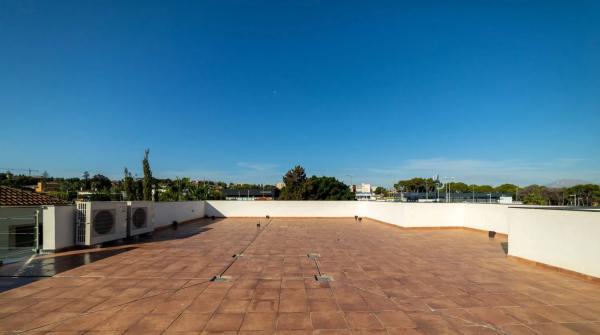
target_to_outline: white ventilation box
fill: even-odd
[[[127,201],[127,237],[154,232],[154,203],[151,201]]]
[[[127,203],[123,202],[115,202],[93,201],[89,202],[81,201],[76,201],[76,216],[75,239],[76,245],[84,245],[89,246],[121,239],[126,238],[127,234]]]

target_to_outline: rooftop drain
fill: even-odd
[[[334,281],[333,277],[325,274],[318,274],[320,275],[315,275],[315,280],[321,282],[329,282]]]
[[[488,236],[490,239],[494,239],[496,234],[496,232],[494,231],[489,231],[488,234]]]
[[[333,281],[333,277],[325,274],[321,273],[320,268],[318,262],[319,257],[320,259],[320,253],[316,253],[312,252],[314,253],[308,253],[307,256],[310,259],[314,261],[317,270],[317,274],[314,275],[316,281],[323,282],[328,282]]]
[[[211,279],[211,282],[228,282],[232,280],[232,277],[230,276],[219,275],[221,276],[216,276]]]
[[[320,254],[316,253],[309,253],[308,252],[307,257],[312,260],[316,260],[316,259],[320,258]]]

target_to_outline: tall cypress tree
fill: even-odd
[[[148,158],[149,154],[149,149],[146,149],[145,152],[143,162],[143,175],[144,173],[143,180],[143,200],[146,200],[151,201],[152,199],[152,174]]]

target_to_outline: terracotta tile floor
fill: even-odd
[[[112,256],[0,294],[0,332],[96,334],[183,334],[218,333],[302,335],[307,334],[600,334],[600,285],[577,278],[506,259],[501,245],[502,239],[489,240],[486,234],[462,230],[406,230],[366,220],[359,223],[351,219],[285,219],[261,220],[262,228],[257,230],[258,219],[236,219],[232,218],[181,225],[180,230],[195,229],[196,235],[179,235],[167,230],[157,233],[158,241],[134,245],[135,249]],[[211,278],[226,269],[225,275],[233,277],[230,282],[209,282]],[[313,278],[320,271],[333,277],[334,282],[318,282]],[[318,265],[307,257],[308,252],[319,253]],[[243,256],[229,266],[235,255],[243,251]]]

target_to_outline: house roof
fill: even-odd
[[[0,186],[0,206],[26,206],[49,205],[63,205],[68,203],[55,197],[26,190],[8,187],[4,186]]]

